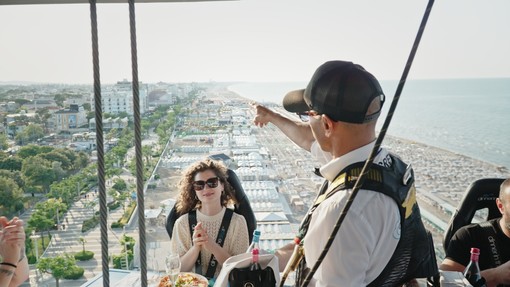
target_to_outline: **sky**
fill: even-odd
[[[307,81],[319,65],[328,60],[349,60],[362,65],[381,80],[400,79],[428,1],[421,0],[350,1],[336,0],[245,0],[239,1],[184,3],[136,3],[136,21],[139,79],[144,82],[239,81],[262,82]],[[81,84],[93,84],[90,14],[89,4],[61,4],[57,5],[34,5],[0,6],[0,82],[17,81]],[[510,0],[448,0],[435,2],[419,48],[408,79],[510,77],[510,16]],[[97,4],[99,38],[100,70],[101,83],[112,83],[125,79],[131,80],[131,65],[128,4]]]

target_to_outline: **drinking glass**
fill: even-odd
[[[178,254],[170,254],[165,258],[166,268],[167,274],[169,275],[171,280],[173,284],[177,281],[181,266],[180,258]]]

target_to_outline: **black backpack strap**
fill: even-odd
[[[223,217],[219,232],[217,237],[216,242],[220,247],[224,247],[223,246],[228,229],[234,212],[231,209],[227,208]],[[217,261],[214,256],[215,255],[211,255],[206,275],[207,278],[213,278],[216,270],[217,265]]]
[[[216,243],[222,247],[223,247],[227,232],[229,228],[232,217],[234,212],[227,207],[221,223],[220,229],[217,236]],[[213,278],[216,270],[217,265],[217,261],[213,255],[211,255],[208,266],[206,274],[206,278]],[[194,228],[197,223],[196,210],[189,211],[188,217],[190,232],[192,238]],[[201,275],[202,271],[201,253],[200,252],[195,263],[195,272]]]
[[[406,164],[397,157],[391,154],[391,167],[375,166],[371,167],[381,169],[384,180],[382,185],[369,180],[365,181],[364,187],[371,190],[382,193],[392,198],[398,204],[401,220],[401,236],[396,248],[387,265],[375,280],[366,286],[399,286],[412,279],[417,278],[428,278],[432,277],[437,278],[439,272],[437,264],[432,236],[430,232],[425,228],[422,221],[419,207],[416,201],[416,190],[414,184],[414,173],[410,165]]]
[[[492,261],[494,265],[494,267],[500,266],[502,264],[500,255],[498,250],[499,250],[497,242],[496,233],[495,227],[491,224],[491,221],[486,221],[479,224],[488,242],[488,245],[490,248],[492,256]]]
[[[188,218],[190,234],[191,240],[193,245],[193,237],[194,229],[197,224],[197,219],[196,210],[193,210],[188,213]],[[195,263],[195,271],[197,274],[201,274],[202,273],[201,262],[201,253],[199,252],[197,259]]]

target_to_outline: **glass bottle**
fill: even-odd
[[[249,246],[246,252],[247,253],[251,253],[254,248],[255,250],[255,248],[260,250],[259,244],[261,232],[258,230],[254,230],[253,234],[253,238],[252,242]]]
[[[250,271],[254,271],[261,270],[261,267],[259,263],[259,249],[255,248],[252,251],[252,261],[250,267]]]
[[[463,273],[464,277],[475,287],[486,287],[485,280],[481,275],[481,274],[478,262],[479,258],[480,250],[477,248],[471,248],[471,258],[469,263],[465,269]]]

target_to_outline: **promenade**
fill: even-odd
[[[93,213],[99,209],[98,203],[94,209],[87,204],[98,199],[94,191],[90,191],[72,205],[61,221],[61,225],[66,227],[56,231],[52,231],[52,238],[42,257],[52,257],[66,253],[71,255],[82,250],[83,246],[79,241],[80,236],[85,239],[85,250],[94,252],[94,258],[87,261],[77,261],[77,265],[85,269],[84,277],[76,280],[72,280],[60,279],[61,286],[72,287],[81,285],[102,272],[102,266],[100,229],[99,225],[90,231],[83,233],[81,231],[83,221],[92,217]],[[122,249],[120,242],[123,233],[123,229],[110,229],[111,223],[121,218],[124,210],[121,207],[110,212],[108,216],[108,237],[109,239],[108,250],[110,254],[120,254]],[[35,265],[31,265],[30,280],[21,286],[55,286],[55,279],[49,274],[43,274],[35,269]],[[20,217],[26,222],[30,216],[31,210]],[[129,236],[137,236],[137,234],[132,234],[128,233]]]

